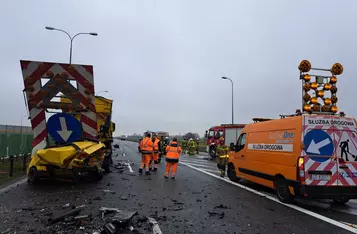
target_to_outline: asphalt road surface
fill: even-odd
[[[356,222],[357,206],[356,202],[351,202],[344,206],[334,206],[329,200],[310,201],[298,200],[292,205],[285,205],[278,202],[271,190],[246,182],[236,183],[220,178],[215,162],[209,160],[206,155],[190,156],[182,155],[175,182],[164,178],[164,161],[160,165],[159,171],[149,176],[137,174],[141,159],[141,155],[137,151],[137,143],[119,141],[120,147],[114,151],[114,158],[116,167],[112,167],[112,172],[104,176],[102,181],[95,183],[84,182],[76,185],[64,182],[45,182],[35,186],[23,183],[8,189],[0,190],[0,232],[17,233],[57,233],[90,233],[99,232],[107,222],[111,222],[117,213],[109,214],[100,212],[100,207],[114,208],[118,209],[128,217],[128,211],[138,212],[128,222],[118,227],[123,229],[117,233],[251,233],[357,233],[357,229],[353,227]],[[76,208],[82,209],[76,219],[68,218],[54,222],[60,215]],[[149,223],[153,223],[157,222],[157,226]]]

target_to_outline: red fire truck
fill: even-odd
[[[245,124],[222,124],[219,126],[214,126],[207,130],[205,135],[207,147],[206,149],[209,154],[212,158],[216,158],[216,150],[217,146],[219,143],[219,138],[223,136],[225,140],[225,145],[230,146],[236,144],[237,140],[241,133],[243,128],[245,127]]]

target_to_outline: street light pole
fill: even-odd
[[[234,101],[234,95],[233,97],[234,93],[233,86],[233,82],[230,78],[226,77],[222,77],[222,79],[229,80],[231,82],[232,88],[232,124],[234,124],[234,103],[233,99]]]
[[[70,34],[65,31],[64,30],[51,27],[46,26],[45,28],[48,30],[50,30],[59,31],[64,33],[69,37],[70,41],[70,59],[69,63],[71,64],[72,58],[72,52],[73,42],[74,38],[78,36],[79,35],[88,35],[97,36],[98,34],[94,32],[86,33],[78,33],[72,37]]]

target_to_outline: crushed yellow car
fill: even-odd
[[[85,141],[78,141],[80,142],[75,142],[70,145],[37,150],[32,156],[31,160],[27,169],[28,181],[31,183],[36,183],[42,178],[71,177],[75,182],[84,177],[97,181],[102,179],[103,175],[103,170],[101,166],[104,156],[105,145],[101,142]]]

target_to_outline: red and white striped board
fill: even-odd
[[[32,145],[35,150],[47,147],[47,137],[48,137],[45,112],[46,108],[57,109],[62,109],[59,104],[50,100],[60,92],[72,101],[73,108],[77,110],[81,110],[81,116],[80,121],[82,125],[83,133],[83,137],[97,139],[97,117],[95,109],[93,67],[89,65],[83,65],[67,64],[20,60],[25,89],[32,128],[34,133],[34,137]],[[41,79],[44,78],[48,79],[47,84],[42,84]],[[72,85],[69,81],[76,81],[77,88]]]
[[[328,160],[324,162],[319,162],[308,156],[304,149],[301,150],[301,154],[305,159],[305,182],[307,185],[328,186],[353,186],[357,185],[357,162],[352,155],[357,156],[357,127],[355,119],[346,117],[334,116],[321,116],[317,115],[315,116],[303,116],[303,131],[301,141],[304,142],[304,137],[307,133],[309,131],[313,129],[320,129],[325,131],[334,141],[334,152],[332,157]],[[329,181],[311,180],[309,176],[309,171],[331,171],[331,178]],[[348,155],[349,162],[345,157],[341,159],[342,152],[339,144],[347,139],[349,140],[349,149],[350,155]],[[342,168],[339,166],[345,166],[348,168]]]

